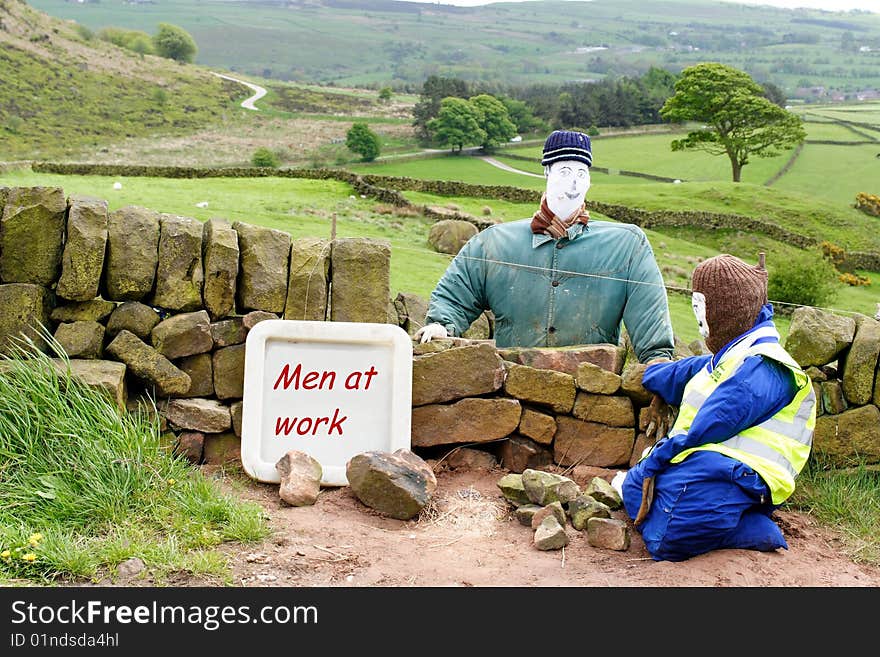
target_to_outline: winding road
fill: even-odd
[[[481,159],[491,165],[506,171],[533,177],[544,178],[544,175],[528,172],[514,168],[495,159],[490,157],[481,157]]]
[[[246,86],[252,90],[254,94],[246,99],[241,103],[241,107],[251,110],[260,111],[253,103],[266,95],[267,90],[264,88],[249,82],[223,74],[212,72],[212,74],[224,79],[239,83]],[[545,176],[516,169],[493,158],[489,157],[481,157],[481,159],[491,165],[506,171],[528,176],[542,178]],[[439,152],[438,149],[426,149],[426,151],[435,151]]]
[[[255,102],[267,94],[267,90],[264,88],[249,82],[223,74],[212,72],[215,76],[244,85],[254,91],[253,95],[242,101],[241,107],[258,112],[259,108],[254,105]],[[544,178],[543,175],[529,172],[514,168],[491,157],[482,156],[481,159],[491,165],[506,171],[522,175],[540,178]],[[439,149],[425,149],[425,152],[439,152]]]
[[[258,111],[260,110],[253,103],[267,94],[267,90],[264,88],[254,84],[226,75],[214,72],[211,73],[221,78],[242,84],[254,91],[253,95],[246,99],[241,103],[241,107],[251,110]]]

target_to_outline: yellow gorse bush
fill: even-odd
[[[856,202],[854,207],[859,210],[873,216],[880,216],[880,196],[863,192],[859,192],[856,197]]]

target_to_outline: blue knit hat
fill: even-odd
[[[549,135],[544,144],[541,165],[547,166],[557,161],[564,160],[576,160],[584,163],[590,168],[592,164],[591,141],[588,135],[574,131],[556,130]]]

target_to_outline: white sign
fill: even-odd
[[[281,479],[274,465],[287,451],[296,450],[308,453],[321,464],[323,471],[322,484],[330,486],[348,485],[345,465],[352,456],[368,451],[392,451],[411,448],[412,340],[405,330],[392,324],[285,320],[264,320],[249,331],[246,342],[242,422],[241,456],[244,469],[253,478],[263,482],[278,483]]]

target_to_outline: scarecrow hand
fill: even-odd
[[[650,442],[654,443],[666,436],[674,422],[676,414],[676,409],[666,403],[660,395],[654,394],[646,415],[647,422],[646,435]]]
[[[434,339],[438,339],[446,338],[448,335],[446,328],[442,325],[438,323],[431,323],[420,328],[414,335],[414,339],[418,340],[422,343],[429,342]]]

